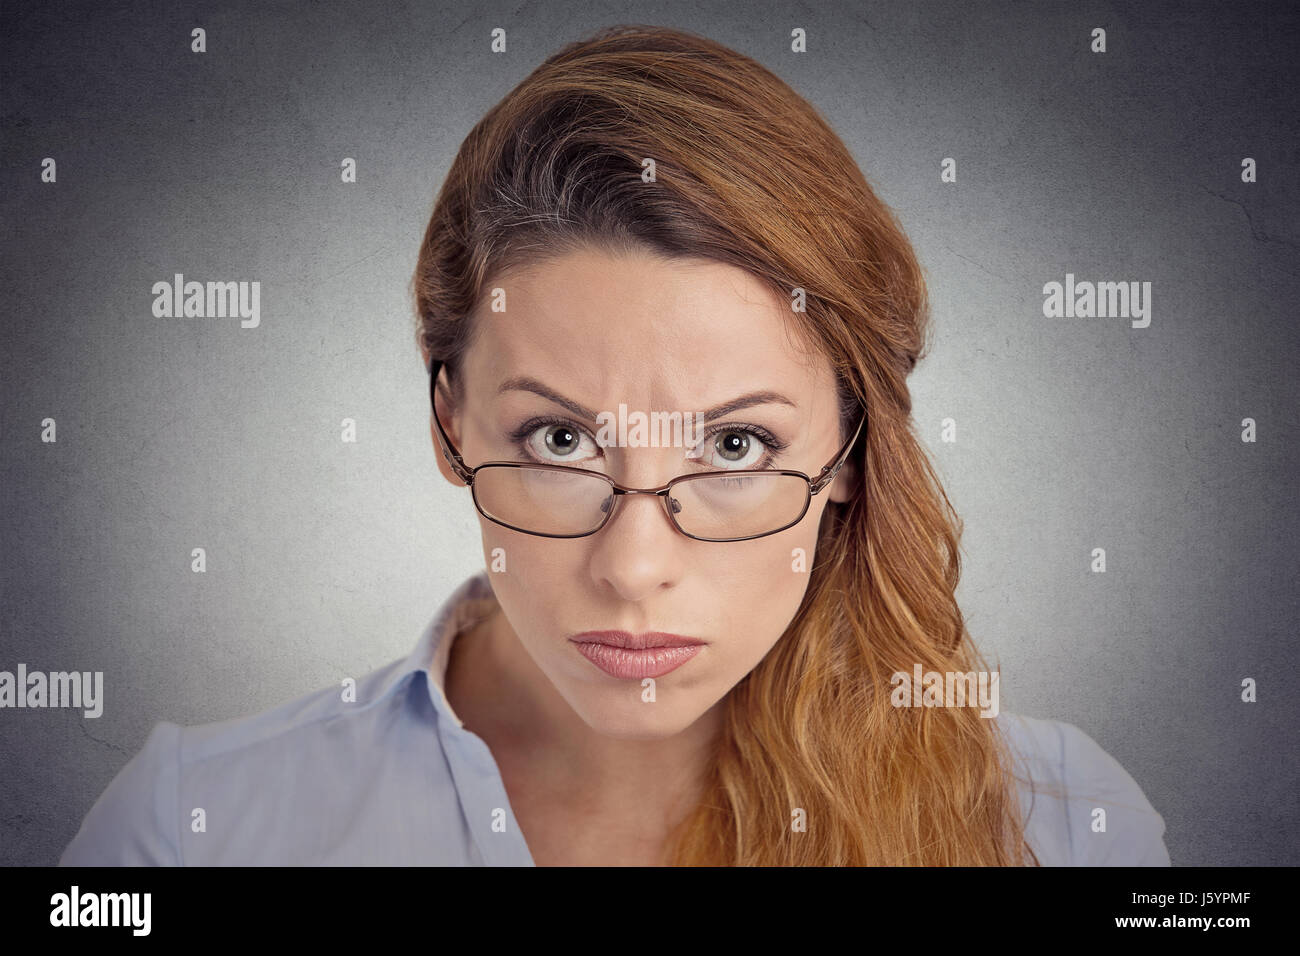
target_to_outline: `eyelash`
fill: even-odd
[[[753,469],[766,469],[771,467],[773,460],[787,448],[789,443],[779,439],[763,426],[744,424],[725,424],[712,427],[704,432],[703,441],[707,441],[719,434],[734,432],[750,434],[759,439],[766,447],[765,457]],[[588,430],[569,419],[557,416],[536,416],[529,419],[509,433],[508,437],[513,444],[526,454],[525,439],[542,425],[560,425],[571,427],[595,440],[595,436]]]

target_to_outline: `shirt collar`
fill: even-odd
[[[414,649],[392,676],[385,692],[410,675],[422,671],[427,675],[430,696],[436,708],[451,718],[457,728],[463,727],[463,722],[451,708],[445,693],[446,674],[452,645],[459,634],[469,630],[498,607],[487,572],[483,571],[467,579],[454,590],[425,627]]]

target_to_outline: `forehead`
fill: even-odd
[[[596,396],[620,391],[637,400],[672,397],[702,399],[756,387],[781,388],[812,401],[812,393],[834,387],[829,360],[812,345],[789,304],[759,280],[738,267],[706,259],[667,258],[644,252],[617,252],[586,247],[506,272],[492,281],[474,317],[479,331],[466,363],[472,381],[478,374],[497,379],[522,374],[555,378]],[[494,289],[504,292],[505,311],[492,311]]]

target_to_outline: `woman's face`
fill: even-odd
[[[800,345],[789,301],[779,300],[740,268],[705,260],[675,260],[586,249],[498,277],[491,286],[505,290],[505,311],[481,307],[473,318],[481,333],[463,360],[465,401],[442,423],[469,467],[495,460],[568,464],[602,472],[631,488],[655,488],[680,475],[701,471],[774,467],[816,475],[842,447],[833,374],[827,357]],[[681,732],[722,699],[768,652],[794,617],[807,587],[820,518],[829,500],[846,500],[857,471],[847,464],[832,485],[815,496],[803,520],[785,531],[742,542],[705,542],[685,537],[670,522],[661,497],[620,496],[609,522],[593,536],[565,539],[528,536],[480,517],[486,565],[496,598],[521,645],[575,712],[592,728],[611,737],[652,740]],[[532,389],[525,379],[597,414],[670,412],[695,413],[762,391],[754,403],[707,421],[693,447],[618,447],[591,421]],[[654,678],[650,694],[640,664],[669,661],[679,652],[628,652],[571,641],[582,632],[665,632],[704,642],[683,664]],[[438,464],[449,481],[461,484],[438,454]]]

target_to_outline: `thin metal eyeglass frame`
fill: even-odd
[[[868,415],[864,412],[851,438],[815,478],[799,471],[770,469],[719,470],[681,475],[657,488],[637,489],[624,486],[605,474],[578,467],[545,463],[496,461],[484,462],[472,468],[468,466],[443,429],[436,408],[436,381],[443,362],[435,359],[429,366],[431,408],[442,455],[457,476],[470,487],[474,504],[479,513],[492,522],[522,533],[549,538],[576,538],[589,536],[598,532],[608,523],[617,509],[617,496],[647,493],[661,498],[670,521],[678,532],[691,539],[716,543],[745,541],[768,536],[786,530],[802,521],[810,506],[812,497],[828,486],[843,466],[859,435],[867,424]],[[478,472],[488,468],[519,468],[576,473],[597,478],[608,484],[615,499],[598,526],[588,531],[571,534],[551,534],[534,531],[507,523],[491,514],[480,504],[474,485],[474,479]],[[673,486],[689,481],[720,476],[733,477],[739,475],[787,475],[802,478],[807,486],[804,505],[797,518],[776,529],[742,537],[708,538],[690,534],[681,527],[672,511],[668,497]]]

